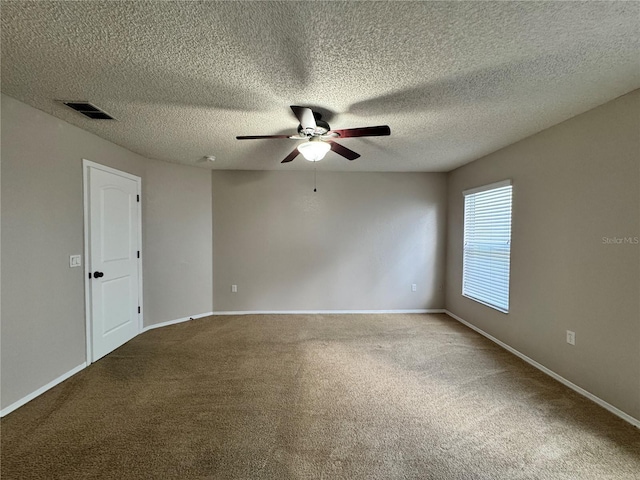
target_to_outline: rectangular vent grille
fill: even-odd
[[[105,112],[101,110],[95,106],[87,102],[73,101],[62,101],[63,104],[87,117],[92,119],[109,120],[113,120],[114,118]]]

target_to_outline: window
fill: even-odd
[[[509,286],[512,198],[511,180],[504,181],[462,192],[465,198],[464,213],[464,237],[462,294],[467,297],[505,313],[509,312]]]

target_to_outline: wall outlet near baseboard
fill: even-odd
[[[417,286],[415,283],[411,285],[411,288],[412,292],[416,292],[417,290]]]
[[[233,293],[237,293],[237,285],[231,285],[231,292]]]
[[[575,332],[568,330],[566,332],[566,340],[568,344],[575,345]]]

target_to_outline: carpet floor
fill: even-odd
[[[640,431],[445,315],[393,315],[276,315],[212,317],[148,331],[1,420],[1,479],[12,479],[524,479],[640,479]]]

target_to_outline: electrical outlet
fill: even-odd
[[[568,344],[575,345],[575,332],[567,330],[566,333],[566,340]]]
[[[417,290],[417,286],[416,284],[412,284],[411,287],[412,292],[416,292]]]
[[[231,285],[231,292],[233,293],[237,293],[237,285]]]

